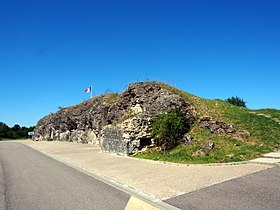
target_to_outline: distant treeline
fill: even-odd
[[[0,140],[3,139],[15,139],[28,138],[28,132],[32,132],[33,131],[35,127],[33,126],[26,128],[28,127],[21,127],[20,125],[16,124],[12,127],[11,128],[4,123],[2,122],[0,122]]]

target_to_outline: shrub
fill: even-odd
[[[155,144],[165,150],[169,150],[178,145],[184,134],[188,131],[189,131],[190,127],[186,120],[186,119],[179,110],[174,110],[166,114],[163,114],[158,117],[157,117],[152,120],[151,133],[153,137],[155,140]]]
[[[246,107],[246,103],[248,103],[243,100],[243,99],[236,96],[237,97],[232,97],[225,100],[227,102],[236,106]]]

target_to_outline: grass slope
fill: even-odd
[[[198,118],[204,116],[208,116],[215,120],[235,125],[250,132],[251,135],[241,141],[228,135],[215,135],[206,130],[200,130],[197,124],[194,125],[190,133],[195,139],[192,144],[187,146],[182,144],[167,152],[158,151],[157,149],[150,149],[148,152],[135,155],[135,157],[157,160],[184,163],[210,163],[233,162],[247,160],[259,157],[261,154],[273,151],[279,149],[280,141],[280,110],[271,109],[253,110],[238,107],[221,100],[209,100],[198,97],[162,83],[156,83],[164,88],[184,98],[188,102],[196,108]],[[201,146],[209,140],[216,142],[214,150],[207,152],[204,157],[193,155]]]

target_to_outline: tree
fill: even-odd
[[[9,128],[5,123],[1,122],[0,123],[0,138],[7,138],[7,133],[9,130]]]
[[[12,127],[12,130],[17,131],[21,129],[20,125],[16,124]]]
[[[3,138],[9,139],[13,139],[28,138],[28,132],[33,131],[35,127],[33,126],[32,126],[28,128],[23,126],[22,128],[20,125],[16,124],[11,128],[4,123],[2,122],[0,122],[0,139]]]
[[[155,139],[155,143],[156,145],[161,147],[165,150],[169,150],[173,148],[174,146],[178,145],[183,136],[190,128],[189,124],[188,124],[186,119],[179,110],[174,110],[166,114],[163,114],[158,117],[153,119],[152,122],[152,126],[151,133],[154,139]]]
[[[246,103],[248,103],[243,100],[243,99],[236,96],[237,97],[232,97],[225,100],[227,102],[236,106],[246,107]]]

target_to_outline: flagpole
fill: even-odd
[[[90,87],[90,98],[92,98],[92,84]]]

